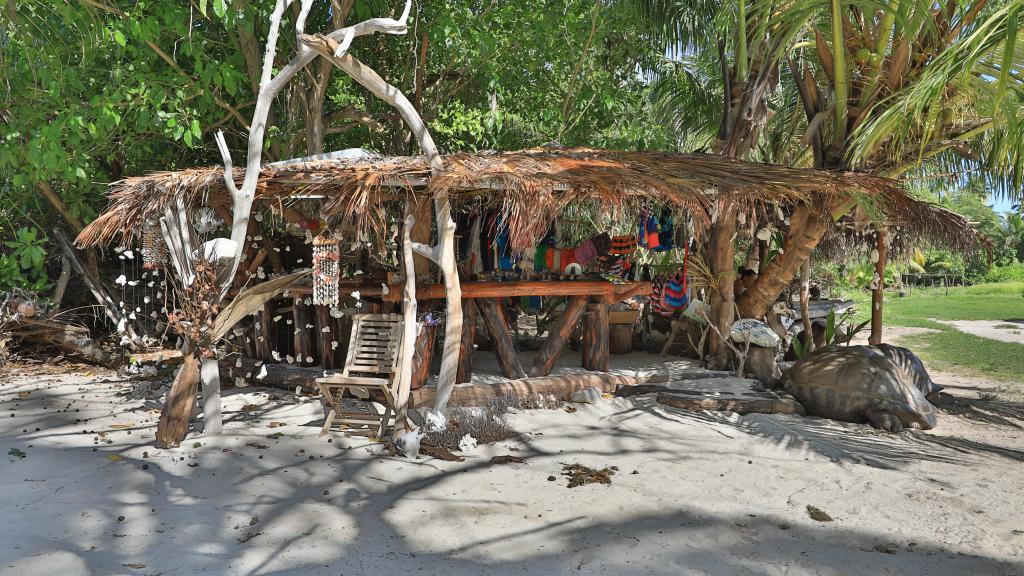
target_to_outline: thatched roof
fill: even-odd
[[[524,247],[543,234],[557,215],[573,203],[591,203],[610,209],[625,205],[665,204],[687,212],[699,233],[711,220],[711,202],[716,195],[727,195],[748,206],[776,202],[811,201],[815,196],[856,193],[882,198],[903,192],[895,181],[863,174],[817,171],[737,161],[714,155],[644,152],[624,152],[587,149],[536,149],[509,153],[460,153],[444,157],[444,171],[431,178],[428,164],[423,157],[400,157],[326,160],[273,164],[263,167],[256,200],[281,205],[297,197],[319,196],[324,199],[321,216],[349,217],[367,228],[380,223],[385,202],[405,198],[427,199],[446,192],[456,204],[473,199],[502,210],[515,246]],[[109,208],[83,231],[76,241],[82,246],[129,243],[146,220],[160,218],[165,207],[180,197],[190,206],[231,206],[220,166],[169,172],[157,172],[112,183]],[[921,219],[922,211],[904,215]],[[950,224],[945,221],[935,221],[940,228]],[[235,171],[239,182],[244,175]]]

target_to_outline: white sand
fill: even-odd
[[[333,435],[333,442],[318,438],[319,402],[268,399],[268,391],[249,389],[227,391],[225,435],[211,438],[192,433],[181,449],[157,450],[151,444],[157,415],[141,402],[123,396],[132,386],[102,375],[0,376],[0,463],[0,573],[20,576],[98,574],[405,574],[723,574],[916,574],[1024,574],[1024,407],[1019,403],[982,402],[972,382],[958,382],[956,415],[944,413],[935,432],[887,435],[865,427],[790,416],[737,417],[681,413],[641,399],[608,399],[570,414],[562,410],[520,412],[513,419],[526,440],[479,447],[462,463],[382,457],[365,441]],[[568,489],[560,467],[572,463],[620,467],[611,484]],[[490,456],[510,453],[527,459],[527,465],[489,465]],[[805,506],[816,505],[836,520],[824,524],[809,519]],[[5,455],[11,447],[24,451],[25,459]],[[260,406],[249,414],[239,411],[246,403]]]

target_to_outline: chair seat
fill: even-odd
[[[336,374],[322,378],[315,379],[317,384],[329,385],[356,386],[388,387],[391,383],[391,379],[368,377],[346,376],[340,374]]]

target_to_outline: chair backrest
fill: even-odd
[[[349,346],[343,374],[348,375],[354,373],[384,375],[389,377],[396,372],[399,361],[401,342],[403,335],[403,316],[399,314],[360,314],[354,316]]]

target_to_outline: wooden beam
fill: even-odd
[[[651,293],[650,282],[627,282],[616,284],[601,280],[575,280],[573,281],[521,281],[499,282],[466,282],[461,285],[463,299],[532,296],[608,296],[608,301],[619,301],[637,295],[646,295]],[[442,299],[446,297],[445,288],[442,283],[417,287],[417,299],[421,300]],[[384,301],[395,302],[401,301],[402,284],[389,286],[388,294],[384,295]]]
[[[552,370],[565,345],[584,312],[587,305],[587,298],[583,296],[572,296],[568,302],[564,311],[549,329],[547,337],[538,352],[530,370],[530,377],[547,376]]]
[[[474,350],[476,330],[476,308],[473,300],[469,299],[464,299],[462,304],[463,314],[463,328],[460,349],[459,360],[456,378],[456,383],[460,384],[470,382],[472,377],[473,356]]]
[[[508,326],[498,300],[489,298],[484,298],[477,301],[481,316],[491,337],[499,364],[505,377],[512,379],[526,378],[526,373],[522,366],[509,333]]]

